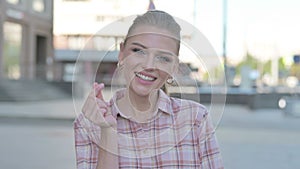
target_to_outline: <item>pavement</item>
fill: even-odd
[[[0,102],[0,117],[5,118],[30,118],[47,119],[68,120],[74,119],[76,117],[74,105],[72,99],[61,99],[59,100],[40,101],[32,102]]]
[[[11,102],[0,102],[0,118],[26,118],[41,119],[64,120],[74,120],[77,115],[80,111],[82,106],[84,103],[86,96],[79,98],[74,98],[70,96],[69,98],[55,99],[44,100],[36,101],[27,101],[19,102],[21,101]],[[111,91],[106,89],[103,93],[104,99],[108,100],[111,96]]]
[[[0,117],[13,118],[34,118],[66,120],[71,120],[75,118],[79,112],[85,100],[85,97],[81,98],[74,98],[70,97],[70,98],[57,99],[36,101],[12,102],[0,102]],[[247,123],[251,123],[251,121],[257,122],[261,121],[260,118],[267,118],[269,124],[277,121],[286,115],[279,109],[272,109],[268,108],[260,109],[249,109],[248,105],[237,104],[233,104],[219,105],[218,104],[212,105],[205,103],[203,104],[208,108],[212,115],[216,125],[221,124],[225,121],[227,126],[227,119],[240,123],[246,118]],[[105,100],[108,100],[111,96],[110,91],[104,91],[103,94]]]

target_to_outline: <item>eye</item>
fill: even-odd
[[[143,54],[144,56],[145,52],[143,49],[139,48],[132,48],[132,52],[139,54]]]
[[[157,58],[159,62],[165,63],[168,62],[168,63],[172,61],[173,60],[169,57],[167,56],[156,56],[156,58]]]

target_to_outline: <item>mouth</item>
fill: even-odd
[[[156,80],[157,78],[152,76],[140,73],[135,73],[136,76],[141,79],[145,81],[150,81],[151,82]]]

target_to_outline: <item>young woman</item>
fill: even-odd
[[[192,101],[170,97],[164,93],[161,89],[165,83],[171,83],[178,67],[179,62],[178,57],[180,46],[180,27],[171,15],[162,11],[149,11],[142,15],[137,17],[134,21],[129,30],[124,42],[120,44],[120,48],[118,70],[123,73],[126,84],[126,88],[117,91],[109,102],[104,101],[102,94],[103,84],[94,83],[94,89],[88,97],[82,109],[82,113],[77,118],[74,123],[77,166],[79,169],[101,168],[193,168],[216,169],[223,168],[220,152],[215,135],[214,129],[208,113],[205,107],[198,103]]]

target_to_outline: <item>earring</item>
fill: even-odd
[[[119,68],[123,66],[124,65],[119,62],[117,64],[118,69]]]
[[[174,78],[172,77],[167,79],[167,83],[170,85],[174,83]]]

